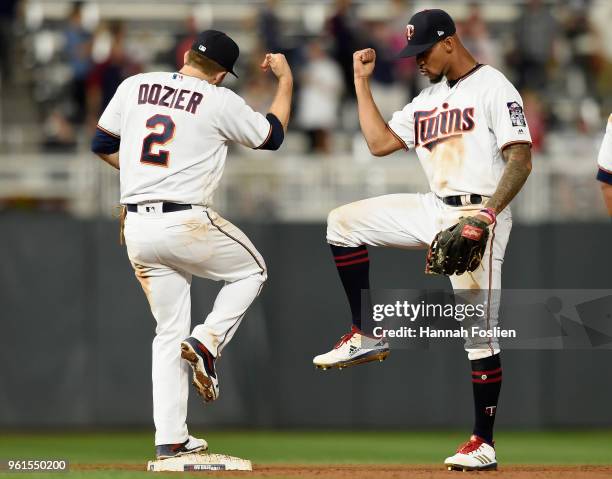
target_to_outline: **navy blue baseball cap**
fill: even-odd
[[[440,41],[456,33],[456,28],[454,22],[448,13],[440,9],[430,9],[421,11],[412,16],[406,29],[407,46],[398,54],[400,58],[412,57],[420,54],[426,51]]]
[[[191,49],[198,54],[216,62],[230,73],[237,77],[236,73],[232,70],[239,55],[239,46],[228,36],[222,32],[214,30],[207,30],[200,33],[192,44]]]

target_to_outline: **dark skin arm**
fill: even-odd
[[[104,161],[115,168],[119,170],[120,169],[119,164],[119,152],[115,152],[117,153],[107,154],[97,153],[97,156]]]
[[[404,146],[396,136],[391,132],[376,105],[372,95],[369,82],[369,78],[373,72],[375,64],[376,54],[374,50],[371,48],[355,52],[353,56],[354,76],[355,89],[358,103],[358,111],[360,126],[370,151],[375,156],[385,156],[403,148]]]
[[[604,200],[610,217],[612,218],[612,185],[607,183],[602,182],[601,184],[601,188]]]
[[[532,169],[531,152],[530,145],[525,143],[520,143],[507,146],[502,153],[506,162],[506,167],[495,192],[486,205],[487,208],[493,208],[497,215],[506,207],[521,189],[526,181]],[[488,223],[491,223],[486,216],[478,215],[478,218]]]

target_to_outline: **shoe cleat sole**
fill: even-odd
[[[379,352],[362,356],[353,360],[336,363],[323,365],[315,364],[315,368],[323,370],[334,369],[342,370],[342,369],[358,365],[376,361],[382,362],[388,358],[390,351],[388,350]]]
[[[207,451],[208,449],[208,443],[193,449],[191,449],[188,451],[183,451],[172,455],[164,456],[166,455],[158,456],[155,458],[158,460],[163,460],[180,457],[192,454],[203,453]]]
[[[447,465],[447,470],[450,471],[468,472],[477,471],[493,471],[497,470],[497,464],[493,464],[481,467],[472,467],[461,465],[449,464],[451,465]]]
[[[188,362],[192,368],[194,374],[193,375],[192,383],[199,395],[203,398],[205,402],[211,402],[216,399],[214,389],[214,385],[211,379],[209,378],[198,369],[199,356],[193,350],[189,344],[181,344],[181,357]]]

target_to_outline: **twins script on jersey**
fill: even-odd
[[[261,114],[254,111],[233,91],[212,85],[196,78],[176,73],[154,72],[132,76],[122,83],[100,119],[98,126],[108,133],[121,138],[119,155],[120,163],[121,204],[161,201],[200,205],[208,205],[224,169],[228,141],[234,141],[254,149],[265,143],[271,131],[270,122]]]
[[[505,166],[502,154],[503,148],[513,143],[532,143],[524,113],[522,100],[518,92],[502,73],[490,66],[480,65],[458,81],[451,87],[446,81],[433,85],[423,91],[401,110],[394,114],[388,126],[406,148],[415,148],[432,190],[439,197],[471,193],[490,196],[494,193]]]

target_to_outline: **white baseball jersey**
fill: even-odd
[[[432,190],[438,196],[465,194],[480,194],[488,197],[494,193],[505,166],[502,154],[503,148],[513,143],[532,143],[523,108],[523,104],[520,94],[501,72],[488,65],[480,65],[457,81],[452,87],[445,81],[432,85],[424,90],[400,111],[395,113],[388,125],[390,129],[401,141],[406,149],[415,148]]]
[[[263,115],[252,110],[239,95],[228,89],[212,85],[205,81],[178,73],[154,72],[132,76],[122,83],[101,117],[98,125],[103,131],[121,138],[119,154],[120,166],[121,204],[161,201],[201,205],[208,205],[223,173],[229,139],[255,149],[265,143],[271,131],[271,125]]]
[[[612,182],[612,113],[608,119],[606,131],[599,151],[598,160],[598,165],[600,172],[598,178],[607,182]]]

